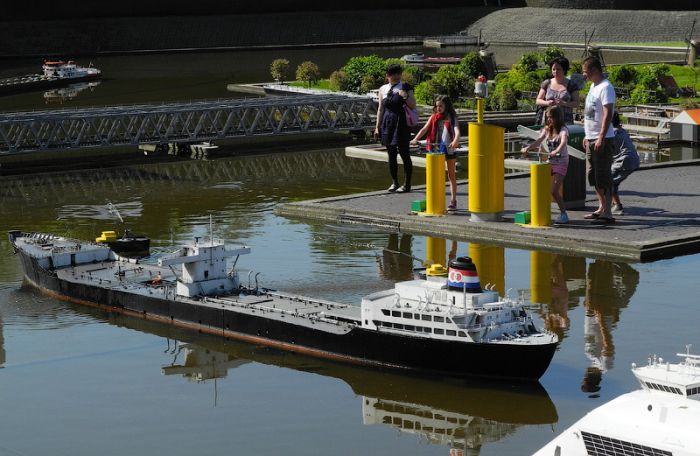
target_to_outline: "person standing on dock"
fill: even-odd
[[[537,150],[542,143],[546,141],[548,153],[547,157],[551,167],[552,182],[551,185],[551,193],[552,197],[556,202],[560,210],[560,215],[555,222],[557,224],[568,224],[569,220],[563,196],[563,184],[567,172],[569,160],[568,150],[567,143],[568,145],[569,132],[564,123],[564,118],[563,109],[559,106],[553,105],[546,109],[544,119],[544,128],[542,128],[539,138],[530,145],[521,149],[521,154],[526,154],[530,150]]]
[[[611,210],[613,184],[611,170],[615,147],[614,140],[614,132],[611,126],[615,103],[615,93],[612,84],[604,77],[600,60],[594,57],[588,57],[583,62],[583,76],[592,83],[586,98],[584,113],[584,128],[585,136],[583,144],[587,157],[587,171],[589,183],[595,188],[599,203],[599,207],[593,212],[583,217],[590,220],[594,224],[605,225],[614,223]]]
[[[387,147],[389,162],[389,169],[393,184],[388,188],[389,192],[405,193],[411,191],[412,163],[409,152],[410,132],[406,119],[405,106],[411,109],[415,109],[416,103],[412,87],[408,84],[401,81],[402,73],[402,67],[397,64],[390,64],[387,68],[386,77],[389,82],[379,88],[379,105],[377,115],[377,121],[374,134],[381,138],[381,143]],[[397,155],[400,155],[403,162],[405,181],[405,185],[399,186]]]
[[[433,113],[426,124],[415,136],[409,144],[416,145],[419,139],[426,135],[426,151],[434,153],[438,153],[445,154],[447,166],[447,170],[450,187],[451,200],[446,209],[453,211],[457,209],[457,190],[456,173],[455,169],[456,165],[456,149],[459,145],[460,129],[457,115],[450,98],[444,94],[436,97],[433,109]]]
[[[615,215],[624,215],[624,209],[619,197],[619,185],[623,181],[633,172],[639,168],[640,164],[639,156],[633,143],[627,132],[621,125],[619,113],[616,111],[613,116],[612,121],[615,137],[615,153],[611,169],[613,185],[612,198],[612,213]]]
[[[544,125],[544,112],[548,107],[555,106],[561,107],[563,111],[565,124],[573,124],[574,118],[574,114],[573,110],[579,106],[579,88],[577,84],[566,76],[570,66],[569,60],[564,57],[557,57],[549,64],[553,77],[542,82],[536,101],[537,107],[537,124]]]

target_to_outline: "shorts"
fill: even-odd
[[[602,145],[601,150],[597,152],[594,150],[595,140],[589,140],[586,152],[587,162],[587,175],[589,184],[596,188],[608,189],[613,187],[612,173],[611,168],[615,149],[614,138],[605,138]]]
[[[443,143],[442,145],[441,143],[439,149],[440,153],[444,153],[445,155],[446,160],[450,160],[455,159],[457,158],[456,151],[455,149],[452,149],[448,147]]]
[[[620,183],[624,181],[633,171],[629,171],[623,168],[619,168],[612,172],[613,191],[613,195],[618,196],[618,190]]]

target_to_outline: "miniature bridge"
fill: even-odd
[[[334,95],[324,96],[307,96],[251,99],[235,99],[154,105],[134,105],[63,110],[23,112],[0,114],[0,155],[39,151],[146,144],[186,143],[241,137],[358,130],[373,127],[377,104],[371,98]]]

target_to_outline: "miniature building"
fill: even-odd
[[[693,142],[700,142],[700,109],[690,109],[682,112],[670,121],[670,139],[675,140]]]

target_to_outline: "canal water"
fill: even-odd
[[[409,376],[342,365],[240,343],[229,342],[136,319],[116,316],[49,298],[22,284],[20,265],[5,238],[0,238],[0,423],[0,455],[154,455],[228,454],[529,455],[593,408],[636,387],[629,364],[644,363],[653,352],[671,361],[691,343],[700,348],[697,274],[700,256],[695,255],[639,265],[513,249],[375,230],[357,225],[322,224],[277,217],[272,208],[283,202],[381,189],[389,184],[385,164],[349,159],[338,148],[207,160],[183,160],[90,171],[51,173],[0,179],[0,233],[12,229],[41,230],[88,239],[120,226],[105,205],[112,201],[131,229],[150,235],[156,252],[166,252],[195,237],[206,235],[212,217],[215,237],[250,246],[253,254],[240,258],[239,267],[259,272],[262,286],[358,305],[361,297],[410,277],[422,259],[471,254],[479,267],[482,283],[492,283],[505,293],[539,302],[532,307],[538,321],[563,337],[549,369],[537,385],[490,381],[458,381],[426,376]]]

